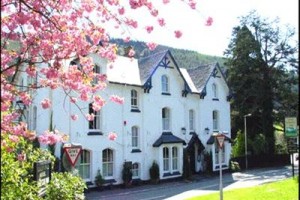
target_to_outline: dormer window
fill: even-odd
[[[213,100],[218,100],[218,89],[216,84],[214,82],[212,85],[212,88]]]
[[[161,86],[162,94],[170,95],[169,86],[169,78],[165,75],[164,74],[161,78]]]
[[[132,91],[131,89],[131,112],[140,112],[139,107],[138,109],[139,105],[138,97],[138,93],[137,91],[133,89]]]

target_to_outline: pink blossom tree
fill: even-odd
[[[150,34],[156,25],[162,27],[167,25],[164,17],[160,16],[159,9],[154,6],[156,1],[146,0],[83,0],[79,1],[63,0],[50,1],[34,0],[1,0],[1,114],[1,134],[8,134],[31,139],[35,138],[35,132],[28,130],[26,124],[15,122],[22,113],[20,109],[15,108],[13,102],[20,100],[28,107],[33,101],[32,92],[41,88],[48,88],[53,89],[62,88],[70,101],[75,105],[78,101],[93,102],[94,111],[100,110],[105,103],[104,99],[96,95],[97,91],[105,89],[106,85],[106,75],[94,73],[94,64],[91,58],[86,56],[90,53],[95,53],[112,63],[116,58],[117,45],[109,42],[110,35],[106,28],[106,24],[111,24],[117,29],[125,29],[124,40],[130,41],[130,32],[139,27],[137,20],[130,17],[129,13],[143,8],[156,20],[157,24],[150,24],[143,28],[145,32]],[[54,138],[53,133],[45,130],[40,139],[40,142],[53,144],[57,141],[62,141],[63,134]],[[25,86],[17,82],[21,72],[33,78],[39,75],[39,81]],[[179,0],[193,10],[197,10],[197,4],[195,0]],[[48,98],[40,102],[43,109],[51,108],[51,102]],[[124,99],[115,95],[108,99],[122,105]],[[66,67],[65,60],[76,60],[83,67],[79,69],[76,64],[70,64]],[[184,30],[175,29],[173,37],[180,38],[183,34]],[[154,50],[157,44],[151,42],[146,44],[150,50]],[[211,25],[213,18],[208,18],[205,25]],[[77,120],[78,115],[70,114],[70,119]],[[163,5],[170,4],[170,1],[162,0]],[[130,50],[129,56],[134,56],[134,50]],[[84,114],[89,121],[93,116]],[[99,80],[95,83],[91,84],[94,79]],[[75,96],[69,94],[80,94]]]

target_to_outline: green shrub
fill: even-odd
[[[101,171],[102,170],[98,169],[97,174],[95,178],[95,184],[99,187],[100,187],[104,184],[104,180],[102,174],[101,175]]]
[[[124,162],[123,167],[122,174],[122,178],[125,185],[127,185],[131,183],[132,179],[132,163],[130,162]]]
[[[236,172],[241,170],[239,163],[234,161],[230,161],[230,167],[231,171]]]
[[[190,161],[188,155],[188,153],[186,149],[184,149],[183,156],[184,161],[183,166],[183,177],[185,180],[189,180],[191,177],[191,172]]]
[[[149,171],[150,173],[150,177],[152,181],[157,182],[159,181],[160,174],[159,172],[159,168],[158,164],[154,161],[153,160],[152,166],[151,166]]]
[[[73,200],[82,200],[85,198],[84,195],[84,189],[86,188],[86,184],[85,183],[80,177],[72,175],[71,173],[65,172],[63,173],[54,173],[52,174],[52,178],[49,184],[47,185],[46,190],[46,195],[45,199],[50,200],[56,199]]]

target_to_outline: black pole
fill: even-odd
[[[291,156],[292,154],[292,175],[294,178],[294,157],[292,152]]]

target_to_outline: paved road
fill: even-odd
[[[198,176],[194,176],[194,180],[189,182],[181,181],[163,183],[156,185],[145,185],[124,189],[116,188],[118,189],[107,190],[99,192],[95,191],[86,193],[86,199],[89,200],[164,200],[182,200],[194,196],[202,195],[210,193],[219,191],[219,175],[210,177]],[[256,169],[240,172],[232,173],[227,173],[223,174],[223,186],[224,190],[236,188],[248,187],[270,182],[281,180],[292,176],[292,170],[291,166],[287,166],[283,167],[279,167]],[[295,174],[298,174],[298,166],[295,169]]]

